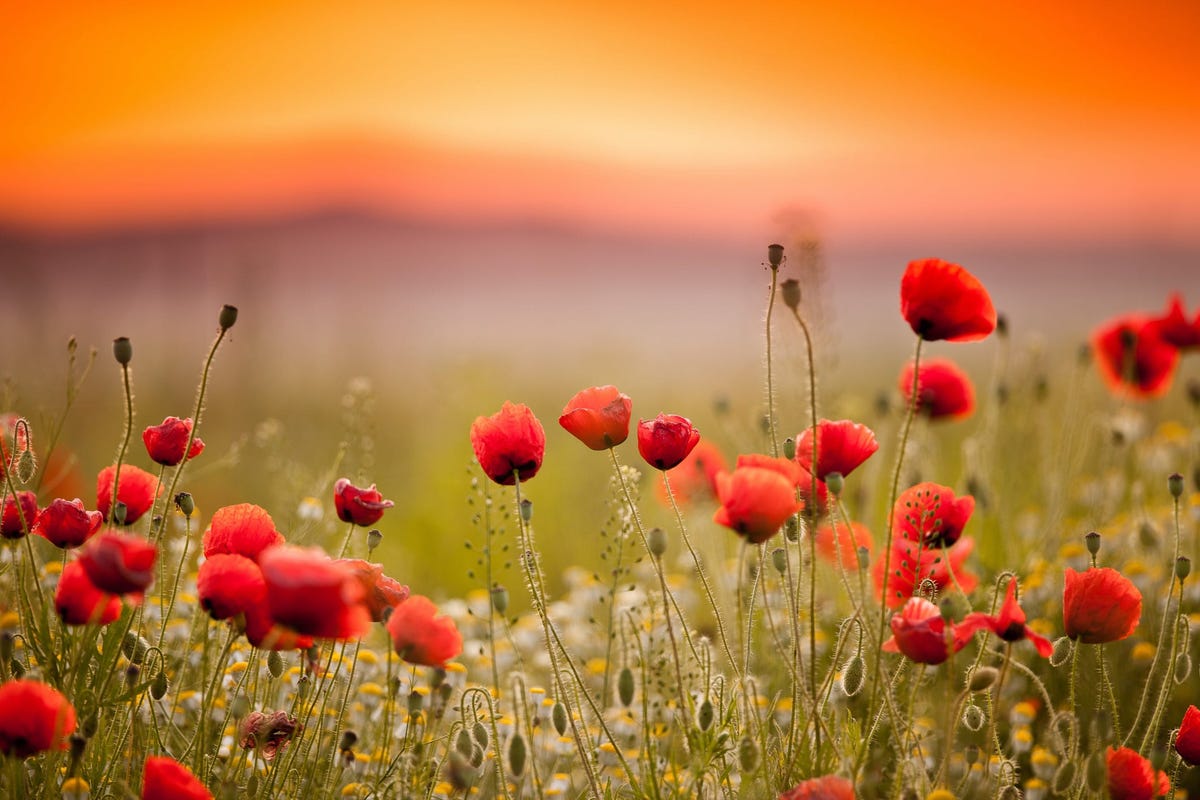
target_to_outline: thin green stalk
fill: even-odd
[[[493,563],[492,552],[493,528],[491,520],[491,512],[490,481],[485,480],[483,484],[484,488],[484,520],[485,542],[484,554],[485,564],[485,589],[487,593],[488,603],[487,633],[493,683],[495,697],[499,698],[501,693],[496,653],[495,638],[495,620],[496,612],[493,599]]]
[[[132,435],[134,414],[133,407],[131,381],[128,363],[121,364],[124,397],[125,401],[124,429],[115,464],[109,516],[110,524],[114,520],[117,506],[120,470]]]
[[[779,447],[774,402],[773,367],[771,326],[778,281],[778,267],[771,266],[771,281],[765,323],[765,350],[767,378],[767,388],[768,420],[771,452],[774,457],[779,457]]]

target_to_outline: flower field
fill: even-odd
[[[467,503],[441,512],[462,519],[471,588],[459,596],[428,597],[409,588],[418,579],[392,558],[378,527],[402,503],[370,474],[328,474],[319,497],[294,497],[287,509],[254,495],[223,506],[191,492],[193,472],[217,456],[204,443],[211,380],[239,310],[220,308],[214,341],[201,358],[195,404],[149,427],[137,422],[130,339],[115,339],[111,359],[70,349],[64,399],[38,398],[3,409],[0,588],[0,796],[7,798],[505,798],[919,798],[1150,798],[1200,796],[1200,594],[1190,570],[1200,542],[1200,378],[1200,315],[1175,294],[1160,308],[1097,321],[1087,346],[1070,363],[1046,364],[1017,351],[985,285],[964,267],[937,259],[913,260],[898,277],[900,317],[912,332],[913,354],[875,404],[825,391],[804,282],[791,275],[783,246],[767,248],[763,345],[762,413],[719,409],[720,436],[698,429],[693,408],[648,409],[614,385],[561,386],[562,409],[527,406],[518,387],[445,446],[472,463],[459,488]],[[111,464],[83,477],[63,429],[94,370],[120,374],[124,425]],[[562,433],[605,469],[602,518],[542,511],[538,488],[557,467],[545,446],[556,417]],[[955,359],[962,348],[992,348],[993,368],[979,387]],[[802,353],[797,392],[780,390],[780,344]],[[328,506],[338,525],[276,523],[299,505],[299,520],[319,521]],[[550,563],[539,540],[577,555],[572,564]],[[255,471],[247,461],[216,468]]]

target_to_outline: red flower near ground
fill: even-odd
[[[253,560],[242,555],[220,553],[208,556],[199,568],[197,580],[197,592],[201,606],[216,620],[228,619],[247,612],[251,607],[262,605],[266,600],[266,585],[261,569]]]
[[[873,543],[871,533],[863,523],[839,521],[836,526],[837,534],[835,538],[834,527],[828,523],[822,524],[817,530],[815,541],[817,553],[822,558],[835,565],[839,565],[846,570],[855,570],[859,569],[858,548],[866,548],[869,555],[873,550]]]
[[[121,601],[118,596],[101,591],[91,582],[83,566],[77,560],[67,564],[60,575],[55,594],[55,608],[61,620],[68,625],[84,625],[88,624],[107,625],[117,620],[120,616],[122,609]]]
[[[270,548],[261,553],[258,560],[266,583],[267,604],[271,620],[300,634],[317,638],[358,639],[370,629],[371,616],[366,606],[362,584],[350,567],[333,561],[319,549],[283,545]]]
[[[721,472],[717,477],[718,498],[721,504],[714,516],[714,521],[734,530],[756,545],[771,538],[790,517],[803,509],[805,505],[796,498],[797,484],[804,472],[792,461],[764,456],[741,456],[733,473]]]
[[[286,749],[298,726],[295,718],[282,711],[267,713],[255,711],[247,715],[239,726],[239,744],[245,749],[256,749],[267,763],[273,761],[276,755]]]
[[[22,760],[45,751],[67,748],[68,738],[76,728],[76,715],[73,706],[58,690],[38,681],[17,679],[0,685],[0,753]]]
[[[966,559],[974,549],[974,540],[965,536],[946,550],[932,549],[918,542],[913,542],[901,537],[894,537],[891,553],[890,566],[891,573],[888,579],[886,606],[894,609],[911,597],[924,581],[929,580],[941,591],[961,587],[963,592],[969,594],[978,586],[978,580],[974,574],[965,571],[964,564]],[[877,594],[882,592],[885,563],[885,559],[882,555],[874,563],[873,576]]]
[[[184,452],[188,445],[188,438],[192,435],[193,423],[192,418],[182,419],[170,415],[160,425],[147,427],[143,433],[143,440],[150,458],[156,463],[166,466],[175,466],[184,460]],[[200,438],[194,437],[187,455],[189,460],[200,454],[206,446]]]
[[[677,467],[668,471],[670,486],[677,503],[681,505],[699,502],[702,498],[716,498],[716,475],[723,471],[728,471],[726,459],[717,446],[703,438]],[[669,505],[665,480],[660,480],[657,485],[659,498],[664,504]]]
[[[1190,704],[1184,715],[1174,744],[1174,748],[1184,762],[1193,767],[1200,766],[1200,708]]]
[[[631,399],[612,385],[584,389],[569,400],[559,420],[560,425],[592,450],[604,450],[621,444],[628,436],[632,404]]]
[[[1164,772],[1156,772],[1149,760],[1141,756],[1137,751],[1124,747],[1117,749],[1109,747],[1106,752],[1106,763],[1108,771],[1107,784],[1111,800],[1152,800],[1165,794],[1170,791],[1170,781]]]
[[[462,638],[451,618],[436,616],[437,608],[428,598],[415,594],[396,606],[388,620],[387,627],[397,654],[408,663],[439,667],[462,652]]]
[[[1121,640],[1133,633],[1139,623],[1142,604],[1141,594],[1131,581],[1116,570],[1105,567],[1089,569],[1081,573],[1070,568],[1066,568],[1063,601],[1064,630],[1067,636],[1090,645]]]
[[[362,585],[364,592],[364,602],[374,622],[382,622],[385,611],[406,600],[410,594],[409,587],[384,574],[382,565],[358,559],[341,559],[335,562],[343,564],[350,568]]]
[[[902,279],[900,295],[902,315],[916,334],[925,340],[970,341],[984,338],[995,329],[997,317],[990,296],[978,279],[959,265],[932,258],[909,262]]]
[[[1006,598],[998,614],[994,616],[979,612],[970,612],[955,628],[956,645],[960,648],[966,645],[974,634],[980,630],[989,630],[1008,643],[1027,639],[1033,643],[1039,655],[1043,657],[1049,657],[1053,648],[1052,643],[1047,639],[1039,635],[1026,625],[1026,615],[1017,602],[1015,595],[1017,582],[1010,579],[1007,589]]]
[[[394,506],[393,501],[384,499],[374,484],[365,489],[352,485],[348,479],[342,478],[334,484],[334,498],[336,510],[340,520],[364,527],[375,524],[382,517],[385,510]]]
[[[186,767],[169,757],[163,756],[150,756],[145,759],[141,800],[213,800],[213,796],[199,779]]]
[[[836,472],[845,477],[879,449],[879,445],[873,432],[867,427],[849,420],[819,420],[817,427],[817,466],[815,472],[823,482],[830,473]],[[813,441],[813,429],[810,427],[801,433],[796,440],[796,460],[806,470],[812,471]]]
[[[162,490],[156,477],[138,467],[126,464],[121,466],[117,495],[117,500],[126,506],[125,525],[131,525],[151,509],[154,501]],[[104,516],[106,520],[110,519],[114,478],[116,471],[116,465],[104,468],[98,475],[97,484],[97,508]]]
[[[1181,294],[1176,292],[1170,296],[1167,310],[1160,316],[1149,319],[1149,324],[1155,327],[1160,338],[1165,342],[1181,350],[1200,347],[1200,311],[1198,311],[1193,321],[1188,322],[1185,316]]]
[[[78,562],[83,566],[89,580],[101,591],[117,595],[142,593],[154,580],[154,566],[157,554],[156,546],[146,538],[112,531],[106,531],[92,537],[80,551]]]
[[[828,775],[803,781],[791,789],[782,792],[779,796],[779,800],[855,800],[854,784],[849,780],[840,776]]]
[[[892,509],[894,530],[898,535],[911,542],[924,542],[927,549],[953,545],[958,540],[974,509],[975,501],[969,494],[956,499],[953,489],[929,481],[907,488],[897,499]]]
[[[32,532],[44,537],[56,546],[64,549],[78,547],[98,531],[103,522],[103,515],[98,511],[87,511],[82,501],[77,498],[72,501],[55,499],[39,513]]]
[[[700,433],[687,418],[677,415],[660,414],[653,420],[640,420],[637,431],[639,453],[649,465],[660,470],[669,470],[679,465],[692,451],[700,440]]]
[[[1142,399],[1162,396],[1168,391],[1179,359],[1179,350],[1162,338],[1160,328],[1141,315],[1127,315],[1113,320],[1093,332],[1091,343],[1097,366],[1103,379],[1113,393],[1123,396]]]
[[[948,626],[937,606],[927,600],[917,597],[910,597],[900,613],[893,615],[890,621],[893,636],[881,646],[884,651],[901,653],[915,662],[933,665],[943,663],[951,653],[959,651],[966,642],[958,644],[954,635],[954,625]]]
[[[472,447],[484,473],[495,482],[502,485],[514,485],[517,475],[522,482],[534,477],[542,465],[546,441],[544,427],[527,406],[506,401],[499,412],[489,417],[477,416],[469,431]]]
[[[951,361],[944,359],[928,359],[920,363],[917,392],[917,412],[926,415],[930,420],[939,419],[959,420],[967,418],[973,413],[975,405],[974,388],[967,374]],[[903,369],[898,380],[898,386],[906,404],[911,404],[913,380],[913,365],[910,361]]]
[[[11,494],[7,494],[4,498],[2,515],[0,515],[0,535],[8,539],[19,539],[23,537],[34,528],[38,515],[36,494],[31,491],[17,491],[15,500]]]
[[[272,518],[266,510],[256,505],[244,503],[220,508],[213,514],[210,524],[203,537],[203,551],[206,558],[220,553],[241,555],[256,561],[261,551],[284,542],[284,536],[275,528]]]

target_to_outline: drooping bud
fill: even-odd
[[[757,768],[759,764],[759,748],[757,743],[751,736],[744,736],[740,741],[738,747],[738,757],[739,765],[743,774],[749,774],[754,772]]]
[[[132,346],[130,340],[126,337],[121,337],[114,339],[113,350],[114,356],[117,362],[122,365],[127,365],[131,362],[132,356]]]
[[[525,769],[527,757],[527,749],[524,738],[519,731],[515,731],[510,739],[508,747],[507,756],[509,771],[514,778],[520,778],[523,774]]]
[[[268,653],[267,662],[268,671],[272,677],[278,679],[282,674],[284,670],[284,663],[282,657],[278,651],[273,650]]]
[[[1104,751],[1096,751],[1089,759],[1086,766],[1086,780],[1089,790],[1094,793],[1099,793],[1105,786],[1107,775],[1107,766]]]
[[[714,708],[710,699],[706,696],[701,703],[697,711],[697,725],[701,731],[706,731],[712,726],[714,719]]]
[[[1171,495],[1177,499],[1182,495],[1184,486],[1183,485],[1183,476],[1178,473],[1173,473],[1168,478],[1168,488]]]
[[[967,705],[963,712],[962,721],[963,725],[971,732],[977,732],[981,730],[986,721],[986,717],[985,712],[977,705],[972,703]]]
[[[856,653],[848,660],[843,670],[841,681],[842,691],[849,697],[853,697],[861,691],[865,681],[865,663],[860,654]]]
[[[234,326],[237,320],[238,314],[238,308],[227,304],[222,306],[219,315],[219,325],[222,331],[226,331]]]
[[[1057,796],[1064,796],[1068,794],[1076,781],[1078,769],[1074,761],[1064,761],[1059,768],[1055,772],[1052,784],[1052,791]]]
[[[1058,667],[1065,663],[1071,655],[1072,642],[1070,638],[1066,636],[1062,636],[1054,641],[1049,661],[1052,667]]]
[[[647,533],[647,545],[650,553],[656,558],[660,558],[667,551],[667,536],[665,531],[659,527],[652,527]]]
[[[1189,652],[1181,652],[1176,656],[1174,674],[1174,679],[1176,683],[1182,685],[1189,679],[1192,668],[1192,661]]]
[[[768,263],[772,269],[777,269],[781,266],[784,256],[784,246],[780,244],[770,244],[768,247]]]
[[[986,666],[974,669],[971,673],[968,684],[968,688],[973,692],[979,692],[984,691],[992,687],[997,681],[999,674],[995,668]]]
[[[455,741],[455,750],[462,755],[469,757],[474,749],[474,744],[470,734],[465,727],[458,732]]]
[[[36,461],[32,451],[27,449],[20,453],[17,462],[16,475],[21,484],[28,484],[33,477],[36,471]]]
[[[122,652],[129,661],[135,664],[141,664],[150,646],[149,642],[132,631],[128,631],[124,636],[121,647]]]
[[[476,721],[472,729],[472,735],[475,741],[482,747],[487,749],[490,739],[486,726],[480,721]]]
[[[618,698],[624,707],[629,707],[633,701],[635,686],[634,676],[632,670],[627,666],[622,668],[619,674],[617,683],[618,693]]]
[[[156,700],[161,700],[167,693],[169,686],[165,669],[159,669],[151,685],[150,690],[152,697]]]
[[[780,287],[783,301],[786,306],[793,311],[797,310],[801,300],[801,290],[799,281],[793,278],[783,281]]]
[[[568,725],[568,713],[565,705],[560,702],[556,702],[552,708],[551,717],[553,726],[559,737],[564,736]]]

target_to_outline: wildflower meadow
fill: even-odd
[[[562,407],[530,407],[517,384],[443,447],[470,469],[449,476],[466,502],[451,508],[471,560],[470,591],[428,597],[409,589],[414,576],[388,558],[377,524],[399,509],[372,474],[328,475],[319,498],[292,497],[287,510],[251,493],[225,506],[192,491],[191,474],[215,455],[205,447],[208,394],[239,309],[220,308],[210,349],[198,354],[195,403],[149,425],[139,416],[132,379],[138,344],[122,337],[100,355],[69,344],[63,394],[1,407],[0,694],[0,797],[52,800],[251,798],[533,799],[558,798],[998,799],[1105,798],[1124,800],[1200,796],[1200,591],[1190,574],[1200,538],[1200,318],[1178,294],[1080,332],[1081,351],[1056,363],[1017,349],[987,287],[965,267],[930,257],[897,269],[897,319],[911,329],[912,359],[888,366],[889,393],[865,400],[826,390],[803,282],[776,244],[744,291],[764,293],[762,364],[761,413],[722,408],[720,438],[696,427],[697,408],[648,408],[597,373],[592,386],[556,386]],[[560,467],[546,454],[547,428],[558,426],[606,472],[591,491],[605,499],[606,519],[539,513],[539,481]],[[81,475],[63,426],[102,369],[120,376],[123,425],[110,463],[95,475]],[[803,354],[795,391],[779,391],[781,341]],[[281,525],[297,505],[317,516],[328,507],[337,526]],[[987,375],[958,365],[967,347],[988,351]],[[564,545],[578,563],[551,563],[538,541]],[[258,470],[245,459],[221,470]]]

